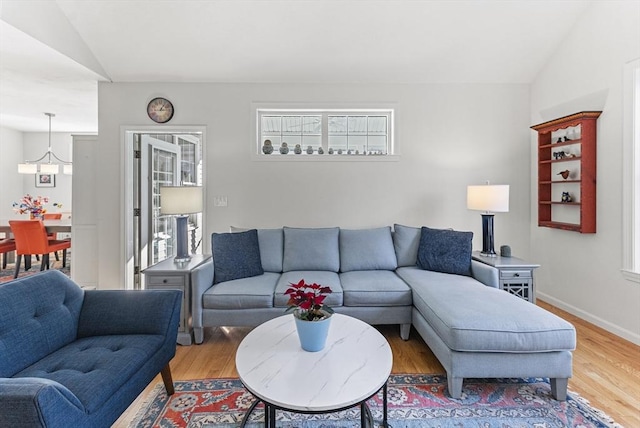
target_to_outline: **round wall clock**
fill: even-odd
[[[173,116],[174,112],[174,108],[172,103],[168,100],[161,97],[157,97],[150,101],[147,107],[147,112],[149,117],[154,121],[158,123],[165,123],[169,121]]]

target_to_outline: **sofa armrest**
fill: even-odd
[[[177,335],[182,297],[182,292],[178,290],[138,290],[134,291],[116,290],[86,290],[78,325],[78,338],[103,335],[144,334],[154,334],[166,336]]]
[[[477,280],[490,287],[499,288],[499,273],[498,269],[483,263],[479,262],[475,260],[472,260],[472,276]]]
[[[214,269],[213,258],[202,264],[192,271],[192,324],[195,329],[203,329],[203,323],[202,319],[203,313],[203,293],[213,285],[214,273]]]
[[[24,377],[26,378],[0,378],[0,426],[6,427],[25,426],[34,427],[57,426],[72,426],[74,419],[85,413],[84,407],[75,395],[62,385],[49,379]]]

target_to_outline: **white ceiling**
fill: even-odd
[[[210,82],[475,83],[530,83],[589,4],[589,0],[428,0],[280,0],[163,0],[50,0],[40,1],[0,0],[0,125],[23,131],[46,131],[48,126],[44,112],[54,112],[53,132],[97,132],[97,81],[130,82]],[[65,24],[66,30],[62,31],[50,22]]]

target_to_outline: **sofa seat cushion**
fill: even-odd
[[[242,309],[265,308],[273,307],[273,295],[280,273],[265,272],[263,275],[229,281],[216,284],[208,289],[203,295],[203,305],[204,309]]]
[[[32,377],[49,379],[62,385],[74,394],[83,405],[87,413],[92,413],[107,401],[145,365],[162,346],[164,342],[164,337],[160,335],[108,335],[106,336],[97,336],[80,339],[63,347],[16,374],[14,378]]]
[[[398,275],[409,284],[413,291],[413,304],[448,347],[455,351],[472,352],[540,352],[574,350],[576,345],[575,330],[571,324],[557,316],[535,305],[499,289],[488,287],[470,277],[427,271],[417,268],[405,267],[397,270]]]
[[[407,306],[412,304],[412,292],[408,285],[393,272],[385,270],[368,270],[366,271],[353,271],[340,274],[340,281],[343,291],[344,306],[360,306],[364,307],[371,306],[379,307],[392,306]]]
[[[390,227],[382,227],[378,228],[353,230],[345,229],[341,229],[339,235],[340,261],[340,272],[371,270],[395,270],[397,266],[397,261]]]
[[[289,296],[284,294],[287,289],[291,286],[291,283],[297,284],[302,278],[307,284],[315,283],[332,288],[332,293],[327,295],[324,303],[330,307],[343,306],[343,291],[338,274],[334,272],[324,271],[289,271],[282,274],[276,286],[274,300],[274,306],[279,307],[286,308]]]

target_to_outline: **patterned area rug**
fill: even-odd
[[[446,394],[446,377],[437,375],[391,375],[388,386],[388,413],[389,423],[393,428],[410,427],[466,428],[515,427],[547,428],[560,427],[620,427],[603,413],[593,408],[583,399],[571,393],[566,402],[558,402],[551,397],[548,379],[472,379],[464,382],[462,399],[451,399]],[[191,381],[174,381],[176,392],[172,397],[168,398],[162,384],[157,385],[151,393],[149,401],[141,410],[129,427],[182,427],[223,428],[238,427],[255,398],[244,388],[238,379],[204,379]],[[361,426],[359,406],[345,411],[323,415],[309,415],[277,411],[277,426],[285,428],[341,428]],[[375,419],[376,426],[380,426],[382,419],[382,392],[367,402]],[[264,412],[261,403],[251,415],[246,426],[254,428],[263,426]]]
[[[50,255],[50,269],[55,269],[59,270],[66,275],[70,277],[70,250],[67,253],[66,267],[62,268],[62,261],[56,261],[53,254]],[[24,261],[21,265],[21,268],[19,274],[19,278],[35,274],[40,272],[41,262],[32,257],[32,263],[31,268],[27,271],[24,270]],[[8,263],[6,269],[0,270],[0,284],[12,280],[15,272],[15,263]]]

